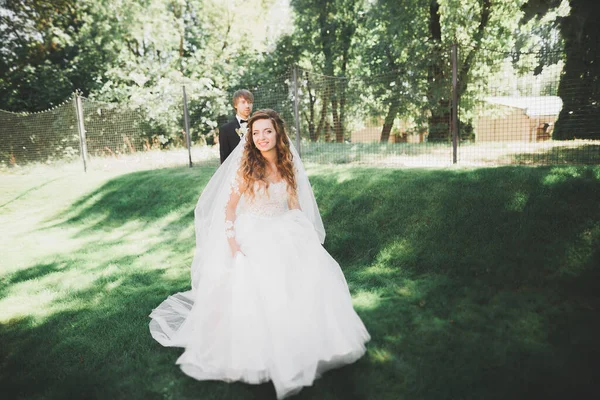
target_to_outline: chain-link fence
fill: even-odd
[[[485,49],[478,49],[479,57],[488,58],[478,62],[496,71],[491,79],[480,71],[467,70],[463,64],[469,50],[456,47],[454,56],[451,49],[440,49],[430,65],[422,70],[423,76],[415,76],[414,71],[400,71],[372,77],[327,77],[306,70],[300,73],[300,110],[304,157],[312,161],[334,163],[359,163],[398,166],[441,166],[453,164],[470,165],[530,164],[537,165],[560,164],[600,164],[600,141],[588,138],[600,138],[600,124],[591,123],[600,111],[593,97],[584,95],[589,89],[582,79],[561,77],[563,65],[557,53],[500,53]],[[563,120],[573,112],[564,108],[560,95],[566,96],[577,93],[583,100],[574,124],[562,130],[563,137],[556,136],[555,126],[560,115]],[[573,126],[580,132],[569,136]],[[542,68],[550,59],[554,63]],[[455,115],[453,104],[457,104]]]
[[[32,114],[19,114],[0,111],[0,127],[2,134],[0,142],[0,164],[4,166],[12,166],[38,162],[49,163],[63,161],[72,161],[80,156],[80,142],[77,130],[77,120],[73,101],[70,99],[58,106],[46,111]]]
[[[192,156],[197,162],[218,164],[214,155],[219,153],[204,141],[188,148],[186,141],[186,132],[183,126],[176,132],[168,132],[153,120],[143,108],[129,106],[125,104],[108,103],[89,99],[75,93],[73,97],[53,109],[37,113],[15,113],[0,111],[0,125],[2,136],[0,143],[0,166],[4,168],[43,164],[78,164],[85,169],[146,169],[185,164]],[[179,119],[183,120],[183,101],[175,107],[181,108],[176,124],[183,125]]]
[[[446,130],[447,137],[450,120],[450,105],[448,97],[431,95],[421,89],[418,83],[410,80],[405,72],[390,72],[383,75],[368,77],[329,77],[301,69],[299,83],[299,103],[302,139],[302,154],[308,160],[321,163],[357,163],[381,165],[411,165],[436,166],[452,164],[452,143],[445,140],[429,140],[428,133],[430,128]],[[447,81],[435,89],[447,89],[442,92],[449,96],[451,88],[443,88]],[[438,112],[432,120],[430,110]]]
[[[598,106],[592,98],[584,99],[589,87],[576,77],[561,80],[562,66],[559,56],[541,53],[521,54],[487,52],[489,60],[480,60],[481,65],[493,65],[494,78],[482,78],[481,71],[464,71],[464,54],[457,47],[444,49],[415,76],[415,70],[394,71],[374,76],[332,77],[295,67],[286,75],[249,87],[255,97],[254,109],[271,108],[280,112],[287,123],[288,132],[306,162],[343,164],[347,163],[394,166],[446,166],[455,163],[462,165],[533,164],[600,164],[600,140],[588,139],[600,137],[600,124],[594,125],[590,119],[598,119]],[[136,166],[141,168],[209,162],[218,165],[218,126],[233,118],[233,108],[228,116],[222,108],[217,117],[200,88],[188,87],[186,98],[176,87],[164,102],[168,123],[161,123],[143,107],[99,102],[76,95],[51,110],[32,114],[18,114],[0,111],[0,166],[7,167],[39,163],[78,162],[89,168],[109,168],[116,165]],[[580,107],[564,110],[562,97],[575,95],[583,98]],[[570,122],[558,138],[556,127],[559,117]],[[537,67],[553,57],[555,62],[543,68]],[[232,91],[221,95],[231,99]],[[189,130],[185,130],[186,110]]]
[[[161,126],[153,122],[153,120],[143,108],[132,108],[122,105],[102,102],[81,98],[81,107],[79,111],[78,121],[83,121],[80,128],[82,140],[86,145],[82,148],[85,152],[81,157],[93,168],[109,168],[118,165],[135,168],[154,168],[158,167],[185,164],[192,153],[199,159],[206,158],[198,155],[204,153],[206,149],[201,146],[190,147],[189,154],[187,150],[186,133],[182,122],[183,116],[183,100],[177,107],[180,111],[177,116],[177,125],[182,127],[175,132],[166,133]]]
[[[458,160],[459,164],[529,164],[534,165],[567,164],[600,164],[600,140],[590,140],[590,138],[600,138],[600,125],[590,122],[590,113],[581,113],[577,118],[576,124],[563,127],[560,132],[556,130],[559,117],[564,120],[573,113],[572,104],[565,105],[562,98],[577,93],[583,100],[583,109],[594,107],[594,98],[585,96],[586,87],[591,82],[578,76],[572,79],[564,76],[561,54],[554,52],[520,53],[504,53],[501,58],[491,50],[485,50],[489,58],[503,59],[503,64],[498,67],[497,79],[471,82],[459,101],[459,118],[461,124]],[[584,127],[585,134],[572,131],[574,125]],[[528,73],[520,75],[517,69],[526,69]],[[542,64],[551,64],[542,68]]]

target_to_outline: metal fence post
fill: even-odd
[[[299,110],[298,87],[298,80],[297,67],[295,64],[293,67],[293,75],[292,80],[293,78],[294,98],[294,112],[296,135],[296,145],[299,155],[301,155],[301,136],[299,120]]]
[[[451,110],[452,128],[452,136],[453,158],[453,164],[457,164],[457,155],[458,133],[458,89],[457,84],[458,74],[457,45],[455,42],[452,46],[452,106]]]
[[[86,136],[84,124],[84,117],[82,105],[81,98],[77,90],[74,95],[74,102],[75,110],[78,126],[78,130],[80,142],[80,151],[84,168],[84,172],[87,172],[87,151]]]
[[[187,101],[187,97],[186,92],[185,85],[182,86],[183,90],[183,95],[184,117],[184,127],[186,135],[186,140],[188,151],[189,163],[189,167],[192,168],[191,145],[190,130],[189,123],[189,119]]]

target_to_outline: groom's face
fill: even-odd
[[[241,97],[237,99],[237,101],[236,106],[235,106],[237,114],[244,119],[248,119],[249,116],[252,111],[253,104],[249,102],[245,98]]]

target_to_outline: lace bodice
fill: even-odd
[[[288,203],[287,183],[283,180],[279,182],[270,184],[267,190],[257,185],[255,188],[255,193],[254,197],[250,199],[245,195],[242,196],[238,210],[239,215],[246,213],[256,215],[269,217],[279,215],[289,210]]]

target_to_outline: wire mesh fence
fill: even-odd
[[[0,146],[0,166],[11,166],[22,165],[34,162],[51,163],[64,161],[68,162],[78,158],[80,154],[80,142],[77,130],[76,114],[73,102],[69,99],[63,103],[47,111],[30,114],[22,114],[0,111],[0,124],[2,135]]]
[[[540,52],[536,53],[506,53],[495,79],[471,83],[459,104],[460,119],[463,128],[460,132],[459,161],[462,165],[477,164],[529,164],[533,165],[570,164],[600,164],[600,141],[590,138],[600,138],[600,124],[593,124],[582,115],[577,118],[577,122],[558,131],[556,122],[567,119],[572,112],[571,104],[564,104],[563,98],[576,93],[584,98],[585,87],[589,84],[579,77],[571,80],[564,76],[563,64],[557,52]],[[520,63],[528,64],[530,71],[520,76],[514,73],[514,69],[521,68]],[[588,96],[583,107],[593,107],[594,99]],[[572,127],[581,124],[583,132],[573,132]],[[550,59],[556,62],[543,68],[539,67]]]
[[[392,166],[447,166],[455,162],[462,165],[533,164],[600,164],[600,140],[590,139],[600,137],[599,105],[589,93],[589,83],[576,76],[570,79],[562,75],[561,59],[541,69],[536,67],[556,55],[507,53],[499,56],[490,51],[488,65],[501,60],[492,78],[482,79],[473,71],[468,80],[460,76],[461,53],[453,60],[451,48],[443,48],[417,76],[414,70],[400,70],[374,76],[333,77],[294,67],[288,74],[248,87],[255,96],[254,110],[272,108],[280,112],[287,123],[288,132],[306,162],[341,164],[347,163]],[[77,95],[51,110],[33,114],[18,114],[0,111],[0,165],[5,168],[33,163],[87,162],[90,168],[109,168],[116,165],[150,168],[169,165],[184,165],[189,162],[218,164],[218,126],[235,117],[230,103],[233,91],[207,94],[201,85],[189,85],[185,108],[182,87],[172,88],[168,97],[154,99],[158,103],[164,103],[162,120],[142,105],[113,104],[80,97],[81,109],[77,107]],[[581,99],[579,104],[571,98],[567,110],[562,99],[570,97]],[[184,110],[188,110],[189,131],[185,125]],[[215,98],[222,98],[221,108],[214,105]],[[570,121],[559,130],[560,121]],[[519,64],[526,61],[527,69]],[[453,72],[458,78],[452,81]]]
[[[173,119],[172,124],[176,129],[165,128],[164,120],[157,120],[142,107],[132,107],[121,104],[109,103],[83,98],[81,111],[84,123],[86,154],[90,168],[108,169],[117,167],[123,169],[145,169],[198,163],[218,165],[218,150],[211,141],[216,136],[212,133],[203,135],[199,134],[202,123],[198,120],[190,118],[189,131],[186,132],[184,120],[184,106],[183,89],[181,92],[182,96],[177,103],[167,105],[171,109],[168,116]],[[193,138],[188,146],[187,133]]]
[[[304,70],[300,75],[300,108],[303,156],[310,161],[322,163],[358,163],[382,165],[424,165],[433,166],[452,164],[452,148],[449,140],[450,108],[449,96],[451,92],[447,79],[428,91],[405,71],[393,71],[383,75],[367,77],[331,77]],[[427,73],[433,77],[443,75],[433,66]],[[428,134],[435,129],[435,135]]]

